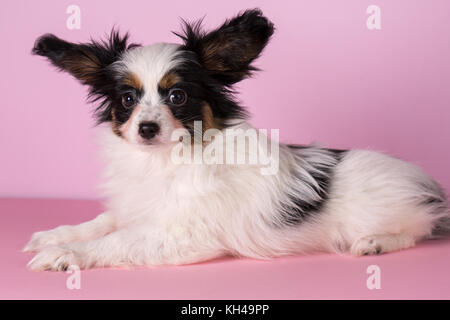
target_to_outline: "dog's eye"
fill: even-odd
[[[135,100],[134,96],[130,93],[124,93],[126,94],[122,95],[122,104],[126,109],[133,107],[135,104]]]
[[[176,106],[180,106],[185,104],[187,100],[187,95],[185,91],[181,89],[172,89],[169,93],[168,97],[171,104]]]

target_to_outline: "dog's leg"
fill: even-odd
[[[22,251],[28,252],[32,252],[41,250],[48,246],[61,245],[73,242],[85,241],[101,237],[113,231],[114,227],[113,216],[103,213],[92,220],[78,225],[71,226],[69,225],[65,225],[46,231],[37,232],[32,235],[31,239]]]
[[[377,235],[367,236],[359,239],[353,243],[350,249],[350,253],[355,256],[368,255],[372,255],[390,252],[408,248],[415,245],[416,240],[413,236],[406,234],[385,234],[381,235]]]
[[[109,266],[136,266],[170,264],[186,264],[198,262],[214,258],[225,253],[211,237],[199,237],[199,233],[182,227],[177,228],[175,232],[166,230],[162,231],[152,231],[147,228],[130,227],[116,231],[98,239],[82,243],[72,243],[67,245],[48,247],[41,251],[28,264],[29,269],[41,271],[45,270],[58,271],[64,271],[72,265],[75,265],[81,269]]]

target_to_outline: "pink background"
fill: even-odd
[[[20,252],[33,231],[52,228],[60,224],[77,224],[93,218],[101,211],[101,205],[96,200],[0,199],[0,212],[10,212],[10,218],[0,224],[0,251],[4,262],[0,266],[0,299],[450,299],[450,254],[450,240],[437,240],[423,242],[412,248],[384,255],[354,258],[347,255],[323,254],[278,258],[271,260],[238,259],[225,258],[189,265],[123,269],[114,268],[83,270],[80,276],[81,290],[67,290],[66,283],[71,274],[60,272],[32,272],[26,269],[26,264],[34,255]],[[366,269],[373,264],[380,268],[380,289],[369,290],[366,283],[369,276]]]
[[[169,31],[179,29],[179,16],[191,20],[205,16],[205,26],[214,27],[241,9],[259,7],[277,26],[276,34],[257,65],[264,69],[256,78],[242,82],[240,98],[253,114],[252,123],[261,128],[279,128],[282,141],[300,143],[319,142],[329,147],[344,148],[368,148],[382,150],[420,165],[448,189],[450,185],[450,104],[450,1],[377,0],[327,1],[209,1],[130,1],[17,1],[2,1],[0,13],[0,38],[2,42],[0,53],[0,90],[2,94],[0,106],[0,197],[95,198],[100,166],[96,161],[90,112],[93,108],[84,101],[86,90],[68,75],[59,73],[41,58],[30,54],[34,40],[43,33],[50,32],[72,41],[87,41],[91,36],[96,39],[108,33],[113,25],[131,33],[133,41],[145,44],[164,41],[179,41]],[[371,3],[381,7],[382,30],[368,30],[366,26],[366,9]],[[67,30],[66,25],[66,7],[74,3],[81,7],[81,30]]]
[[[315,141],[334,148],[369,148],[385,151],[418,164],[450,190],[450,1],[372,0],[247,1],[243,0],[211,1],[165,1],[7,0],[0,4],[0,38],[2,42],[0,53],[0,197],[97,198],[96,186],[100,170],[93,138],[91,109],[85,101],[86,90],[67,74],[59,73],[41,58],[29,54],[35,39],[48,31],[71,41],[88,41],[91,36],[96,39],[108,33],[113,25],[131,33],[133,41],[145,44],[163,41],[178,42],[170,31],[179,29],[179,16],[191,20],[205,16],[206,27],[214,27],[244,8],[260,7],[277,26],[276,34],[257,64],[263,71],[256,78],[242,82],[240,98],[253,114],[252,123],[260,128],[279,128],[282,141],[293,143],[307,143]],[[265,261],[242,259],[224,259],[188,266],[141,269],[130,272],[123,270],[91,270],[82,272],[82,290],[66,290],[67,273],[34,273],[26,270],[26,264],[32,256],[19,252],[33,232],[67,224],[76,224],[93,218],[102,210],[99,201],[80,201],[0,199],[0,212],[5,218],[0,225],[0,251],[6,263],[0,273],[0,298],[67,299],[143,298],[148,299],[279,299],[344,298],[363,299],[423,298],[450,299],[449,241],[428,241],[410,249],[391,254],[357,259],[336,255],[301,256]],[[367,267],[373,264],[380,266],[382,273],[382,290],[367,290]],[[373,4],[381,7],[381,30],[368,31],[366,8]],[[68,30],[66,9],[71,3],[81,7],[81,30]]]

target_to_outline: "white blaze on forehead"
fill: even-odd
[[[182,63],[182,59],[178,50],[180,46],[176,44],[159,43],[147,46],[135,48],[125,53],[118,66],[119,70],[123,72],[131,72],[136,75],[143,84],[144,94],[140,102],[149,105],[156,105],[160,103],[160,97],[158,91],[158,83],[166,73],[178,65]]]
[[[134,48],[126,52],[120,60],[114,64],[115,70],[118,71],[119,79],[130,74],[137,77],[143,88],[143,94],[126,123],[122,124],[119,130],[124,138],[131,143],[146,143],[139,135],[139,124],[146,121],[156,122],[160,126],[160,131],[157,136],[152,139],[153,144],[161,143],[165,141],[169,141],[172,130],[178,126],[172,114],[163,101],[158,89],[159,83],[164,76],[171,70],[183,62],[179,49],[180,45],[160,43],[144,47]]]

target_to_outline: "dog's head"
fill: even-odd
[[[200,22],[184,24],[183,32],[177,34],[183,41],[183,45],[162,43],[145,46],[128,43],[128,35],[122,36],[113,30],[108,41],[75,44],[62,40],[51,34],[44,35],[37,40],[32,53],[46,57],[61,70],[68,72],[90,88],[90,97],[95,101],[100,101],[96,114],[99,123],[110,122],[114,133],[132,143],[150,145],[166,143],[170,141],[172,132],[178,128],[187,128],[192,134],[194,129],[193,121],[202,121],[203,131],[210,128],[224,129],[232,119],[241,119],[245,117],[245,112],[232,98],[232,85],[247,77],[256,69],[251,64],[258,57],[273,33],[273,24],[265,18],[258,9],[246,11],[227,21],[217,29],[210,32],[202,32]]]

